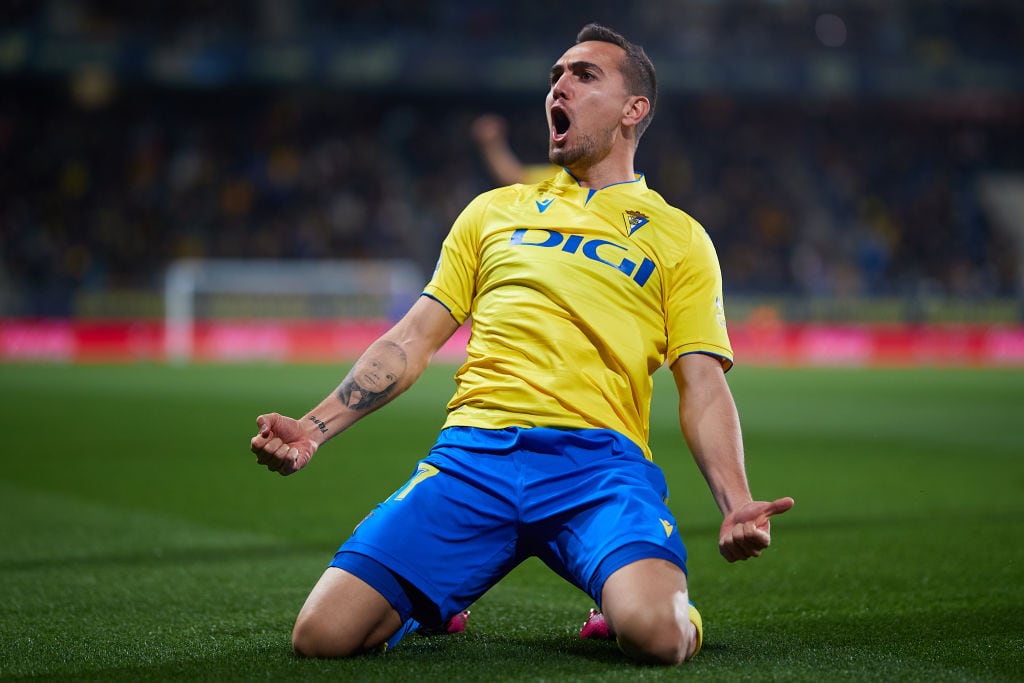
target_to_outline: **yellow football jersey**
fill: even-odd
[[[565,170],[545,182],[494,189],[475,198],[457,219],[443,245],[438,266],[424,292],[446,306],[458,322],[473,318],[466,363],[456,373],[457,389],[448,406],[446,426],[507,427],[606,428],[624,434],[640,446],[649,459],[649,416],[653,373],[666,362],[693,351],[716,355],[728,370],[733,360],[723,311],[721,275],[715,250],[705,230],[687,214],[667,204],[659,194],[649,189],[643,176],[596,191],[584,188]]]
[[[523,184],[533,184],[546,181],[562,169],[552,164],[530,164],[523,167]]]

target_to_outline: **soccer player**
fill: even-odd
[[[681,430],[722,514],[719,551],[730,562],[758,556],[770,544],[770,517],[792,507],[792,498],[754,502],[746,480],[739,417],[724,373],[733,363],[722,304],[720,268],[709,236],[690,216],[668,205],[632,168],[636,146],[653,115],[656,99],[655,69],[643,50],[607,28],[590,24],[552,67],[546,104],[550,159],[564,169],[546,182],[498,188],[476,197],[457,219],[443,245],[436,272],[408,313],[364,353],[394,370],[394,379],[372,405],[351,407],[338,397],[359,377],[355,368],[334,392],[299,420],[272,413],[259,416],[251,447],[259,463],[286,476],[304,467],[322,444],[410,387],[438,349],[470,317],[473,329],[443,430],[410,479],[368,516],[342,545],[301,609],[292,633],[294,650],[302,656],[335,657],[382,649],[413,628],[443,629],[454,618],[464,624],[464,610],[524,559],[533,555],[590,596],[600,608],[601,634],[616,638],[623,653],[642,661],[675,665],[695,655],[702,641],[700,616],[689,602],[685,547],[668,506],[666,481],[648,446],[652,373],[667,362],[678,386]]]

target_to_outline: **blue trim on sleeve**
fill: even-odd
[[[679,355],[673,362],[673,364],[680,358],[687,355],[698,354],[707,355],[718,359],[722,362],[723,368],[723,372],[728,372],[734,365],[733,359],[727,356],[706,351],[690,351]]]
[[[451,315],[453,311],[442,301],[428,292],[424,291],[425,292],[421,292],[421,296],[424,296],[431,299],[435,301],[444,307]]]

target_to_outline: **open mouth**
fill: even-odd
[[[551,114],[552,127],[555,138],[561,138],[565,136],[570,126],[570,120],[564,110],[560,109],[552,109]]]

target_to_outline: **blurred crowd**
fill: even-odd
[[[24,315],[68,315],[75,291],[108,288],[159,288],[165,265],[177,258],[317,258],[406,257],[429,270],[451,221],[472,196],[495,185],[468,131],[482,103],[436,98],[337,97],[257,93],[133,91],[101,111],[75,108],[64,93],[31,87],[5,101],[0,112],[0,265],[5,288],[21,293]],[[715,240],[731,292],[819,295],[909,294],[923,287],[940,294],[982,296],[1014,294],[1019,270],[1008,237],[993,226],[979,200],[978,181],[988,173],[1024,169],[1020,118],[935,115],[926,103],[916,107],[845,103],[819,104],[749,101],[722,96],[663,100],[637,159],[651,186],[702,222]],[[533,103],[487,102],[507,117],[510,143],[525,162],[544,162],[546,135],[542,100]]]
[[[454,45],[464,50],[482,44],[495,51],[510,45],[515,52],[560,50],[567,38],[565,30],[597,19],[629,35],[640,36],[661,54],[710,55],[718,58],[739,54],[786,54],[802,58],[822,44],[843,43],[861,57],[947,60],[971,58],[1018,59],[1024,9],[1017,0],[869,0],[665,0],[629,3],[609,0],[553,4],[542,0],[366,0],[362,2],[327,0],[152,0],[142,3],[129,0],[8,0],[4,3],[5,25],[26,27],[53,35],[107,38],[131,36],[151,44],[243,43],[248,41],[298,38],[304,41],[374,38],[379,40],[428,41],[436,49]],[[825,24],[808,29],[820,15],[840,18],[838,33]]]
[[[167,263],[180,258],[410,258],[428,275],[451,222],[472,196],[497,184],[470,132],[478,116],[493,111],[505,119],[509,146],[527,164],[545,164],[544,73],[539,73],[536,96],[472,88],[445,90],[334,89],[247,84],[215,89],[134,81],[111,84],[79,72],[75,78],[24,75],[3,79],[0,118],[0,316],[71,316],[78,293],[126,289],[159,290]],[[954,99],[937,96],[804,98],[723,91],[711,93],[666,92],[636,160],[651,186],[705,225],[718,247],[728,293],[809,296],[1021,296],[1022,269],[1014,239],[984,205],[978,184],[993,175],[1024,172],[1024,105],[1019,95]],[[259,32],[259,26],[238,26],[233,12],[204,2],[157,3],[144,12],[134,3],[49,3],[43,16],[29,3],[14,3],[16,20],[118,34],[127,25],[157,31],[162,6],[168,28]],[[306,2],[295,6],[357,18],[366,26],[458,26],[476,36],[528,32],[522,13],[513,18],[509,3],[478,3],[466,17],[456,11],[467,4],[453,0],[430,5],[396,2],[358,5]],[[749,47],[762,40],[723,7],[742,5],[758,11],[777,3],[669,3],[698,17],[678,50],[693,50],[713,34]],[[969,37],[991,22],[969,3],[951,3],[968,18],[957,30]],[[780,2],[765,20],[773,26],[807,10],[799,2]],[[959,51],[1020,51],[1002,40],[964,40]],[[901,25],[908,3],[863,5]],[[657,33],[653,14],[636,9],[629,20]],[[876,39],[883,40],[886,26],[873,18]],[[81,7],[106,7],[109,15],[82,12]],[[858,15],[845,14],[852,31]]]

